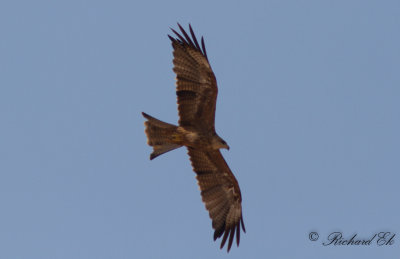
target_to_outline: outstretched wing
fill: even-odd
[[[215,230],[214,235],[214,241],[223,235],[220,248],[222,249],[229,235],[228,253],[230,249],[236,232],[236,242],[239,246],[240,238],[240,225],[245,233],[245,229],[242,215],[241,198],[241,192],[237,181],[227,164],[219,150],[209,151],[200,150],[188,147],[188,152],[193,168],[197,175],[196,177],[201,191],[202,199],[207,209],[212,220],[212,226]]]
[[[174,67],[173,70],[176,74],[177,84],[176,90],[179,115],[179,126],[192,126],[198,129],[210,130],[214,130],[215,108],[216,110],[217,86],[216,79],[208,60],[203,38],[201,38],[201,48],[190,25],[189,27],[192,38],[188,35],[182,27],[178,24],[181,31],[182,35],[172,29],[171,30],[176,34],[177,38],[169,37],[172,42],[174,59],[173,60]]]

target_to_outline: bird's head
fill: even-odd
[[[212,145],[214,149],[220,149],[224,148],[228,150],[229,150],[229,146],[222,138],[217,135],[215,135],[214,139],[213,137],[213,141]]]

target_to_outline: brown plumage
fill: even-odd
[[[237,181],[219,150],[221,148],[229,149],[227,143],[216,134],[214,125],[217,93],[218,93],[217,82],[208,60],[203,37],[200,46],[190,25],[189,26],[191,38],[183,28],[178,24],[182,35],[171,29],[178,38],[169,37],[172,43],[174,57],[173,62],[174,66],[173,70],[176,74],[177,84],[176,90],[179,116],[179,127],[156,119],[142,112],[147,121],[145,123],[145,130],[148,140],[148,144],[154,148],[150,160],[166,152],[186,145],[191,163],[200,187],[202,199],[212,220],[212,226],[215,230],[214,240],[222,236],[221,249],[229,238],[227,251],[229,252],[235,236],[237,245],[239,245],[240,237],[240,226],[245,233],[241,203],[242,199],[240,189]]]

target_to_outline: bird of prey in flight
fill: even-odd
[[[207,55],[203,37],[199,43],[189,23],[190,36],[178,23],[181,34],[171,28],[176,37],[168,36],[173,46],[173,70],[176,74],[176,89],[179,118],[178,126],[163,122],[145,113],[142,113],[145,118],[145,131],[149,145],[153,147],[153,151],[150,156],[151,160],[164,153],[183,146],[187,148],[193,169],[196,174],[196,178],[200,187],[202,199],[212,221],[212,226],[214,230],[214,241],[222,236],[221,250],[228,239],[227,251],[229,252],[236,233],[236,242],[239,246],[240,236],[240,227],[245,232],[242,212],[240,188],[236,179],[222,155],[219,149],[224,148],[229,150],[229,146],[216,132],[214,127],[217,94],[218,90],[216,79],[209,62]]]

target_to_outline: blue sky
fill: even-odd
[[[1,1],[0,6],[0,207],[0,258],[319,258],[394,258],[400,254],[400,212],[398,200],[400,196],[400,136],[400,3],[396,1],[254,1],[250,2],[216,1]],[[178,21],[185,27],[190,22],[198,36],[204,35],[209,58],[219,85],[216,121],[217,132],[229,143],[231,149],[222,153],[236,176],[242,189],[244,218],[247,233],[242,235],[240,247],[234,246],[228,255],[212,238],[211,222],[205,209],[185,149],[176,150],[150,161],[141,111],[167,122],[176,123],[178,118],[175,91],[175,76],[172,70],[172,49],[167,36]],[[393,245],[378,246],[375,239],[369,246],[323,245],[331,232],[341,232],[346,239],[357,233],[359,239],[367,239],[380,232],[396,234]],[[319,232],[319,240],[312,242],[308,238],[311,231]]]

